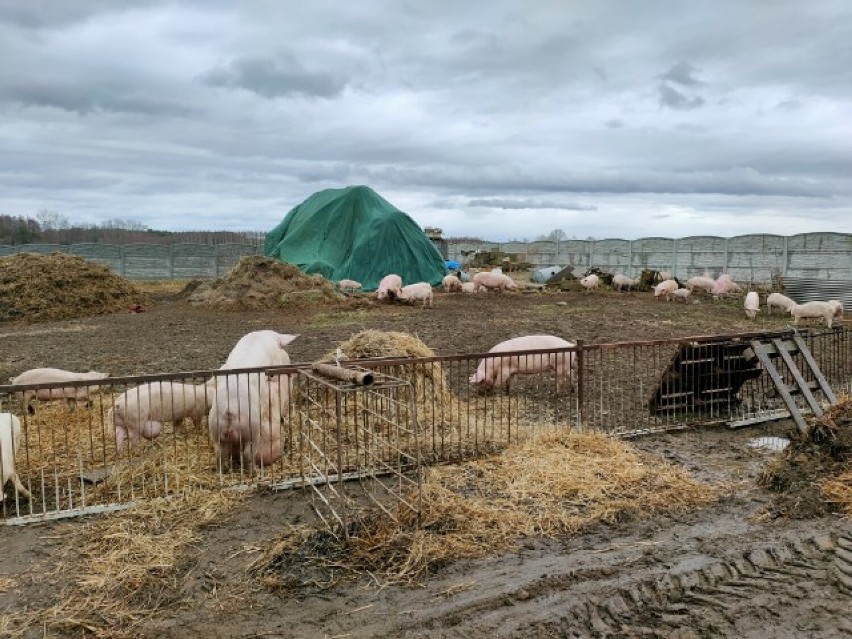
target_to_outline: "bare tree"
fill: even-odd
[[[553,229],[546,237],[546,239],[552,241],[563,241],[568,239],[567,233],[561,229]]]
[[[70,226],[69,219],[65,216],[56,211],[48,209],[41,209],[35,216],[42,230],[52,230],[68,228]]]

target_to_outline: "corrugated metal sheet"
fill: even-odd
[[[852,307],[852,280],[830,280],[806,278],[796,278],[787,277],[782,278],[785,290],[785,294],[799,304],[811,301],[826,301],[832,299],[839,299],[848,312]]]

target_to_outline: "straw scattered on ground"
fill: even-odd
[[[842,397],[837,404],[820,418],[812,421],[806,434],[802,434],[797,431],[790,435],[791,443],[780,456],[768,464],[761,477],[760,484],[778,493],[769,514],[776,517],[785,516],[795,518],[819,517],[830,512],[841,512],[852,516],[852,398]]]
[[[64,253],[42,254],[21,253],[0,258],[0,321],[19,320],[31,323],[84,317],[124,311],[137,304],[146,304],[148,300],[146,294],[128,280],[116,274],[106,266]]]
[[[430,469],[423,485],[422,527],[418,528],[415,516],[405,509],[398,512],[399,523],[375,514],[364,514],[350,526],[350,546],[345,546],[330,532],[293,527],[271,545],[249,570],[267,586],[289,588],[327,588],[342,579],[364,576],[387,583],[419,583],[427,572],[453,560],[482,556],[515,548],[522,538],[538,536],[554,537],[570,535],[601,522],[615,522],[638,516],[652,516],[669,511],[684,511],[716,500],[718,490],[694,479],[683,469],[635,449],[630,444],[598,434],[569,433],[542,436],[509,448],[499,455],[460,465]]]
[[[184,290],[184,295],[191,304],[238,310],[287,308],[334,302],[344,304],[344,298],[336,294],[332,283],[318,275],[307,275],[297,267],[272,258],[257,256],[244,256],[232,270],[223,277],[212,282],[196,280],[189,283]]]
[[[47,559],[43,570],[33,571],[33,578],[44,580],[45,601],[31,604],[29,610],[2,615],[0,619],[0,636],[13,638],[29,636],[55,636],[134,637],[137,625],[155,616],[159,611],[176,605],[182,598],[180,573],[202,528],[217,521],[240,499],[231,493],[192,491],[178,498],[152,500],[127,511],[65,526],[58,533],[64,539],[57,555]]]

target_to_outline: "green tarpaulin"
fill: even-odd
[[[404,284],[423,282],[438,286],[447,272],[444,260],[432,242],[411,218],[366,186],[352,186],[341,189],[328,189],[316,193],[290,211],[279,225],[267,234],[265,240],[265,255],[296,265],[306,273],[319,274],[332,281],[350,278],[361,283],[364,291],[375,291],[381,278],[390,273],[401,275]]]

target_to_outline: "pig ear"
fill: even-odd
[[[299,337],[299,334],[292,335],[290,334],[279,334],[278,339],[279,348],[283,348],[292,342]]]

